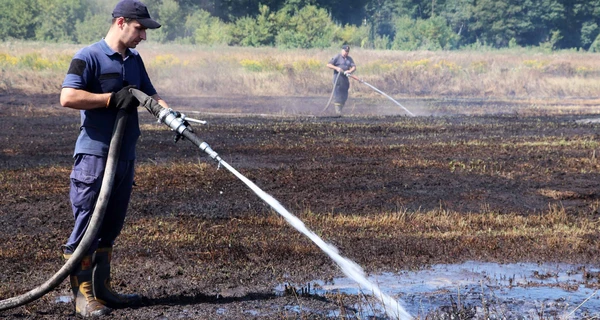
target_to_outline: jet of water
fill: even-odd
[[[341,256],[336,248],[326,243],[319,237],[305,226],[303,222],[284,208],[280,203],[257,186],[224,161],[218,155],[206,142],[202,142],[188,127],[187,123],[181,118],[181,114],[176,113],[171,109],[167,109],[161,106],[158,102],[139,90],[135,89],[131,89],[132,94],[138,99],[145,108],[162,122],[178,133],[185,137],[204,151],[212,158],[218,161],[219,165],[222,165],[241,180],[262,199],[287,220],[289,224],[307,236],[316,244],[335,262],[348,277],[359,283],[362,287],[372,291],[375,297],[382,302],[388,315],[394,319],[407,320],[412,318],[409,313],[405,311],[399,303],[384,293],[377,287],[368,281],[362,268],[354,262]]]
[[[412,319],[412,316],[395,300],[384,293],[367,279],[363,269],[357,264],[351,260],[340,255],[337,248],[325,242],[317,235],[306,227],[302,221],[284,208],[277,200],[265,192],[244,176],[220,158],[218,162],[235,175],[276,211],[287,220],[289,224],[304,234],[309,238],[327,254],[341,269],[345,275],[357,282],[360,286],[373,292],[373,296],[380,300],[384,306],[386,312],[392,319],[407,320]]]

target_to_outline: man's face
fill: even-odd
[[[347,57],[349,53],[350,50],[346,50],[342,49],[341,53],[343,57]]]
[[[148,29],[143,26],[136,20],[132,20],[128,22],[123,21],[122,28],[122,32],[121,39],[124,45],[128,48],[135,48],[141,41],[146,40],[146,30]]]

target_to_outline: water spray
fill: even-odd
[[[183,136],[204,151],[212,158],[232,173],[250,188],[258,196],[273,208],[277,212],[292,226],[305,235],[311,240],[337,264],[345,275],[357,282],[361,287],[371,291],[374,297],[378,299],[383,305],[387,314],[393,319],[407,320],[413,318],[395,299],[384,293],[375,285],[368,280],[363,269],[357,264],[351,260],[340,255],[337,248],[325,242],[317,235],[306,227],[303,222],[287,210],[274,198],[262,190],[252,182],[224,161],[207,143],[200,140],[193,132],[186,120],[181,118],[181,114],[173,110],[162,107],[158,102],[142,92],[136,89],[131,89],[133,94],[148,111],[156,117],[158,121],[166,125],[176,132],[177,136]]]
[[[359,81],[359,82],[368,86],[377,92],[381,94],[385,97],[389,99],[399,106],[404,110],[410,115],[414,117],[415,115],[397,101],[391,97],[375,87],[368,83],[353,75],[349,75],[347,76],[355,80]]]

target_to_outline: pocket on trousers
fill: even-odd
[[[97,176],[85,170],[76,169],[72,171],[70,176],[71,184],[70,197],[73,205],[84,210],[91,210],[95,204],[99,189],[99,180]]]

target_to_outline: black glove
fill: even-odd
[[[128,90],[137,86],[133,85],[129,85],[116,92],[112,92],[108,106],[108,108],[124,109],[123,110],[130,114],[137,109],[140,103],[134,95]]]

